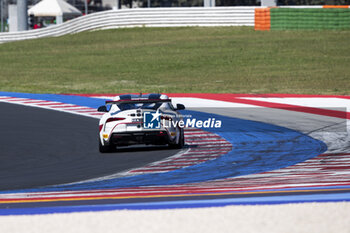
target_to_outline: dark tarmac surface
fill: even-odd
[[[155,147],[133,148],[123,149],[116,153],[102,154],[98,153],[98,120],[92,118],[61,112],[37,108],[5,103],[0,103],[0,191],[33,188],[52,185],[75,182],[112,174],[145,165],[149,163],[163,159],[172,155],[178,152],[178,150],[169,150],[163,147]]]

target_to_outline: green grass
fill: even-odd
[[[202,92],[225,93],[293,93],[316,94],[350,94],[350,31],[273,31],[267,32],[255,31],[250,27],[227,27],[209,28],[190,27],[186,28],[140,28],[111,30],[88,32],[60,37],[0,44],[0,91],[47,93],[114,93],[137,92]]]

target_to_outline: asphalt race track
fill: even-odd
[[[174,154],[179,150],[170,150],[166,148],[156,147],[125,149],[117,153],[101,154],[98,151],[98,120],[93,118],[85,117],[67,113],[6,103],[0,103],[1,114],[0,115],[0,152],[0,190],[11,190],[32,188],[36,188],[49,185],[54,185],[74,182],[102,176],[142,166],[151,162],[161,160]]]
[[[350,165],[349,142],[347,135],[347,121],[349,117],[345,108],[336,109],[312,108],[307,106],[275,104],[267,101],[284,101],[284,98],[259,100],[244,99],[245,96],[222,95],[218,96],[193,96],[189,98],[184,94],[172,97],[188,106],[194,103],[199,106],[212,104],[220,115],[193,110],[189,112],[199,119],[211,117],[222,120],[225,125],[225,131],[193,129],[185,129],[186,146],[184,150],[169,150],[163,147],[147,147],[122,149],[118,153],[100,154],[97,148],[97,119],[102,115],[95,110],[112,96],[95,97],[60,95],[13,93],[0,93],[1,108],[0,125],[1,129],[0,180],[0,215],[7,215],[91,211],[126,209],[151,209],[207,207],[241,204],[273,204],[310,202],[349,201],[350,175],[347,171]],[[341,102],[347,104],[347,99],[328,97],[322,97],[322,101],[327,100],[331,104]],[[302,102],[314,101],[313,97],[305,97]],[[232,112],[230,107],[243,107]],[[265,108],[251,108],[251,106],[259,106]],[[260,121],[254,121],[258,115]],[[300,100],[289,99],[296,102]]]

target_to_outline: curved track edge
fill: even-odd
[[[47,190],[33,190],[18,196],[14,193],[0,194],[0,215],[75,212],[92,210],[137,209],[182,208],[218,206],[223,206],[237,204],[274,204],[308,202],[350,201],[350,173],[340,174],[339,170],[346,170],[347,163],[341,168],[338,161],[349,161],[350,154],[344,153],[324,153],[326,150],[322,143],[315,147],[317,153],[310,155],[299,161],[273,168],[269,170],[242,174],[238,176],[227,175],[222,178],[218,177],[212,177],[206,181],[204,180],[192,181],[182,184],[178,183],[174,186],[164,182],[160,187],[152,186],[141,188],[136,183],[135,188],[119,186],[99,186],[104,189],[96,189],[97,186],[80,189],[72,189],[71,185],[59,190],[54,189],[46,193]],[[80,96],[40,95],[16,93],[0,93],[5,98],[27,98],[48,101],[56,101],[67,105],[74,104],[92,109],[100,104],[101,99]],[[186,98],[206,98],[221,102],[233,102],[251,105],[264,105],[263,101],[252,100],[247,102],[241,97],[226,95],[214,95],[216,96],[193,94],[177,94],[175,98],[181,97]],[[320,109],[294,105],[310,114],[329,114]],[[216,132],[234,146],[233,150],[227,154],[236,152],[237,141],[232,141],[231,137],[225,132]],[[225,155],[195,166],[204,166],[220,159],[226,162],[236,162],[228,160],[229,156]],[[283,105],[270,103],[263,107],[285,109]],[[348,112],[330,116],[348,118]],[[179,169],[186,173],[194,168],[193,167]],[[98,117],[91,109],[91,116]],[[304,96],[298,98],[313,98]],[[285,134],[289,129],[283,129]],[[66,100],[69,96],[72,100]],[[27,207],[21,209],[21,205]],[[231,130],[230,133],[238,131]],[[309,112],[310,108],[314,112]]]

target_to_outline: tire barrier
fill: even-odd
[[[61,24],[41,29],[17,32],[12,32],[0,33],[0,43],[22,40],[49,37],[56,37],[68,34],[72,34],[87,31],[105,29],[112,29],[126,27],[177,27],[200,26],[254,26],[254,11],[255,7],[226,7],[214,8],[194,7],[188,8],[183,7],[179,8],[144,8],[132,9],[112,10],[99,12],[79,17]]]
[[[255,30],[299,30],[297,29],[306,30],[321,30],[325,29],[342,30],[350,29],[350,8],[347,6],[325,6],[322,8],[269,8],[255,9]]]
[[[270,9],[271,8],[256,8],[255,11],[255,30],[270,30],[271,26]]]

